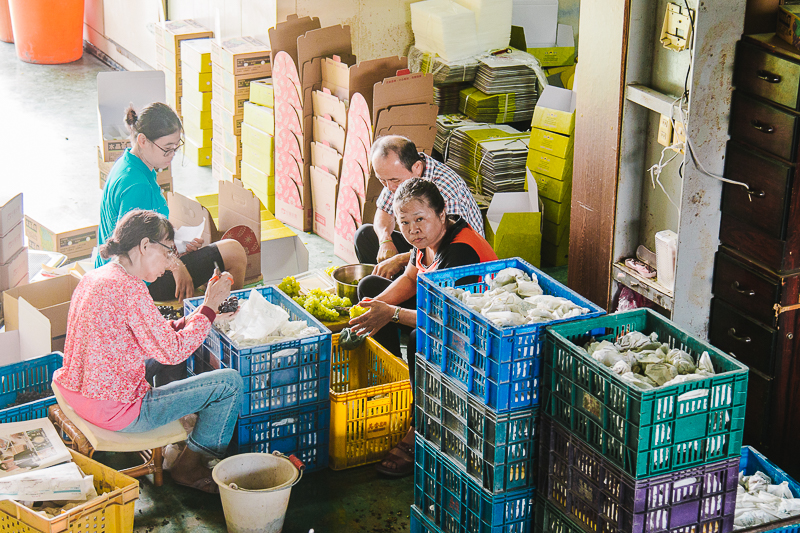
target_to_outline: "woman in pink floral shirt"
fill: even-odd
[[[216,309],[229,296],[232,279],[227,272],[208,282],[204,303],[196,312],[177,321],[167,322],[156,307],[144,282],[155,280],[174,264],[174,228],[164,216],[152,211],[134,210],[125,215],[117,225],[113,235],[100,249],[101,256],[115,260],[85,275],[73,294],[69,314],[63,367],[54,374],[54,383],[72,408],[85,420],[102,428],[123,432],[145,432],[192,413],[198,413],[197,424],[188,439],[186,448],[171,471],[174,482],[209,492],[218,491],[205,464],[208,456],[222,458],[231,438],[242,398],[242,379],[236,371],[228,369],[217,370],[152,389],[145,380],[145,361],[151,359],[170,365],[184,361],[202,344],[216,317]]]

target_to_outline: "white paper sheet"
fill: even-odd
[[[205,227],[205,220],[200,225],[194,226],[183,226],[175,230],[174,242],[178,252],[182,254],[186,252],[186,245],[196,239],[201,238]]]

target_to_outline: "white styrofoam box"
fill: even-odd
[[[513,0],[454,0],[459,4],[473,11],[476,17],[478,43],[480,51],[491,50],[505,48],[509,45],[512,20]]]
[[[410,4],[412,24],[412,28],[415,38],[415,46],[421,50],[437,54],[447,61],[457,61],[477,54],[479,50],[478,44],[475,13],[470,9],[466,8],[451,0],[426,0]]]
[[[558,0],[513,0],[512,25],[524,27],[526,43],[542,43],[555,44],[557,40],[558,13],[559,7]]]

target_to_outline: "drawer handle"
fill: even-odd
[[[781,82],[781,77],[768,71],[764,70],[758,70],[756,74],[757,74],[758,78],[773,84]]]
[[[739,288],[739,281],[735,281],[731,284],[731,288],[737,292],[744,295],[749,296],[754,296],[756,291],[752,290],[748,290]]]
[[[745,343],[750,343],[752,339],[749,337],[740,337],[736,335],[736,331],[735,328],[730,328],[727,333],[728,335],[737,341]]]
[[[765,197],[765,193],[763,190],[747,189],[746,192],[750,197],[763,198]]]
[[[758,120],[751,120],[751,124],[755,129],[764,133],[770,134],[774,132],[774,127],[763,123]]]

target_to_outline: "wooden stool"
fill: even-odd
[[[52,388],[58,404],[49,407],[48,417],[56,428],[67,446],[91,458],[95,451],[120,452],[134,452],[139,454],[145,462],[141,465],[120,471],[134,478],[150,474],[154,474],[154,486],[161,486],[163,482],[163,459],[162,448],[166,445],[186,440],[187,434],[180,422],[175,421],[145,433],[126,433],[107,430],[89,423],[76,414],[64,400],[57,388]]]

